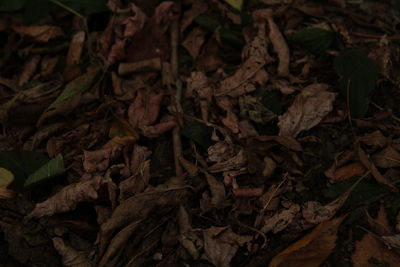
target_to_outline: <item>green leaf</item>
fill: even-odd
[[[239,45],[242,46],[245,44],[245,41],[241,34],[239,34],[231,30],[224,27],[223,27],[219,29],[219,31],[221,38],[233,44]]]
[[[347,90],[348,82],[350,82],[349,93],[349,100],[351,116],[357,118],[364,117],[368,109],[369,103],[369,98],[370,94],[375,87],[378,74],[376,65],[372,59],[368,58],[366,54],[362,50],[356,49],[345,49],[335,58],[333,67],[338,74],[342,76],[340,84],[340,93],[347,98]]]
[[[86,1],[78,0],[59,0],[60,2],[77,11],[82,13],[87,16],[92,14],[97,13],[103,12],[109,10],[106,5],[107,1],[108,0],[84,0]]]
[[[27,24],[31,24],[36,22],[42,18],[57,10],[61,10],[61,7],[57,5],[49,0],[30,0],[25,2],[24,23]],[[96,13],[107,11],[106,0],[87,0],[83,1],[79,0],[59,0],[57,1],[69,7],[82,14],[87,16]],[[3,0],[8,2],[12,2],[14,1]]]
[[[214,31],[220,24],[219,20],[216,17],[209,14],[202,14],[198,16],[197,16],[194,21],[199,25],[204,28],[210,31]]]
[[[26,2],[26,0],[0,0],[0,12],[11,12],[19,10],[23,8]]]
[[[48,159],[47,157],[40,153],[29,151],[0,151],[0,167],[4,168],[8,170],[14,174],[14,180],[8,188],[22,192],[24,183],[28,176],[39,168],[46,163],[47,163]]]
[[[317,56],[321,56],[326,50],[332,47],[335,43],[339,42],[339,38],[335,32],[319,28],[311,28],[309,29],[304,29],[292,34],[287,37],[288,40],[291,44],[298,45],[304,49],[308,50],[308,51]]]
[[[234,8],[240,11],[242,9],[243,1],[244,0],[223,0]]]
[[[65,171],[63,162],[63,158],[61,154],[58,154],[57,156],[49,161],[38,169],[27,178],[24,184],[24,187],[28,187],[51,178],[58,175],[62,174]]]
[[[213,130],[213,128],[205,125],[199,122],[193,121],[185,124],[185,127],[181,130],[182,135],[200,144],[203,148],[207,149],[209,146],[213,144],[213,140],[212,142],[211,137]]]

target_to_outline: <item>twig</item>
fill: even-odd
[[[352,124],[352,121],[350,108],[349,95],[351,81],[348,78],[346,90],[346,95],[347,113],[348,119],[350,126],[352,134],[356,142],[358,142],[358,137],[356,136],[354,128]]]
[[[172,23],[170,28],[171,48],[171,66],[173,78],[176,83],[175,90],[171,95],[171,106],[175,108],[175,114],[178,124],[178,126],[173,129],[172,135],[174,151],[175,170],[177,178],[178,177],[184,178],[182,166],[180,164],[180,158],[183,157],[182,146],[180,131],[180,127],[182,127],[182,120],[179,118],[182,118],[180,110],[181,104],[180,106],[181,92],[180,83],[178,80],[179,75],[178,64],[178,53],[179,31],[179,21],[177,17]],[[180,9],[180,2],[175,2],[179,7]]]

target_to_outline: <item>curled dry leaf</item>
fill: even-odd
[[[315,224],[329,220],[334,217],[337,212],[343,205],[352,191],[361,181],[368,173],[358,179],[344,194],[326,205],[322,205],[321,203],[313,201],[308,201],[304,206],[302,210],[302,214],[305,220],[310,223]]]
[[[389,234],[394,232],[388,221],[386,213],[384,208],[381,204],[376,220],[368,216],[368,222],[371,228],[371,232],[369,231],[364,235],[363,239],[355,243],[355,250],[352,256],[352,262],[355,267],[374,266],[370,263],[370,259],[374,258],[374,260],[380,262],[377,264],[385,264],[389,266],[396,266],[400,260],[400,255],[396,249],[390,249],[392,248],[396,248],[396,238],[390,238],[396,235],[390,236],[380,236],[383,234]],[[382,237],[390,237],[386,240],[390,243],[385,244],[385,238]],[[389,246],[391,242],[394,246]]]
[[[333,179],[329,179],[335,182],[339,182],[358,176],[362,175],[366,171],[364,167],[360,163],[356,162],[357,163],[351,163],[347,165],[342,167],[335,170]]]
[[[46,43],[51,39],[53,39],[59,37],[63,35],[63,32],[60,27],[56,26],[43,25],[41,26],[30,26],[14,25],[12,27],[14,31],[22,35],[26,35],[32,37],[38,42]]]
[[[23,71],[20,76],[19,79],[18,85],[21,86],[22,86],[31,79],[31,78],[35,72],[36,69],[40,61],[41,57],[40,55],[35,55],[30,57],[29,57],[25,64],[24,63]]]
[[[83,164],[84,168],[87,172],[104,171],[108,168],[110,160],[117,157],[118,156],[120,151],[120,147],[116,146],[112,146],[114,147],[111,147],[94,151],[84,151],[84,155]]]
[[[212,195],[211,202],[212,205],[217,208],[221,208],[223,203],[225,200],[226,196],[225,192],[225,188],[222,182],[218,181],[214,176],[209,174],[205,171],[206,178]]]
[[[267,233],[272,231],[275,234],[283,230],[289,225],[291,224],[300,210],[300,205],[296,204],[292,204],[287,209],[283,210],[277,212],[271,216],[264,216],[263,221],[263,225],[261,229],[262,233]]]
[[[148,90],[141,89],[143,90],[138,90],[138,93],[133,103],[129,106],[128,113],[129,121],[132,127],[135,128],[139,126],[146,126],[150,125],[155,122],[159,114],[160,106],[163,96],[161,93],[157,94],[155,92],[151,92]]]
[[[165,185],[166,189],[157,188],[153,191],[142,193],[129,198],[120,204],[114,211],[111,217],[104,223],[102,225],[98,235],[96,243],[99,245],[99,256],[108,255],[112,255],[112,253],[108,253],[107,250],[113,251],[117,248],[112,246],[112,240],[116,239],[114,242],[121,238],[126,238],[127,234],[113,237],[113,234],[118,230],[126,228],[135,228],[131,231],[126,231],[133,233],[136,228],[135,225],[139,226],[143,221],[147,220],[150,215],[162,216],[172,210],[176,205],[180,204],[182,200],[188,193],[186,187],[177,187],[174,185]],[[107,263],[104,259],[102,262]]]
[[[223,267],[229,267],[232,259],[235,255],[240,246],[242,246],[246,243],[250,243],[253,237],[249,236],[243,236],[233,233],[231,229],[227,227],[217,227],[213,226],[209,228],[204,230],[203,229],[204,245],[205,254],[209,261],[216,266]]]
[[[100,196],[99,193],[106,188],[110,196],[115,194],[116,186],[112,180],[108,180],[100,176],[96,176],[88,181],[84,181],[66,186],[53,196],[49,198],[45,201],[37,204],[32,212],[28,216],[28,218],[39,218],[45,216],[50,216],[56,213],[60,213],[69,211],[73,211],[78,203],[84,202],[88,202],[98,200]],[[116,200],[109,199],[113,202]]]
[[[371,158],[375,165],[380,168],[393,168],[400,167],[400,153],[395,149],[391,146],[387,146],[386,148],[373,155]]]
[[[246,164],[247,160],[247,158],[245,154],[243,149],[237,153],[237,155],[225,161],[218,163],[215,164],[208,168],[207,170],[212,173],[220,172],[224,171],[235,170],[239,169]]]
[[[156,138],[173,129],[176,125],[175,121],[168,121],[164,122],[161,122],[155,125],[151,126],[141,126],[140,128],[142,135],[150,139]]]
[[[283,115],[279,116],[279,120],[278,125],[280,129],[279,135],[284,136],[291,136],[295,137],[302,131],[310,129],[318,124],[333,108],[333,102],[337,94],[326,91],[329,85],[325,84],[320,84],[312,84],[303,89],[301,93],[297,95],[292,105]]]
[[[234,75],[227,78],[221,81],[220,87],[216,90],[215,95],[218,96],[228,95],[232,97],[237,97],[250,92],[251,92],[257,89],[251,82],[252,78],[257,74],[257,72],[261,70],[265,64],[265,60],[263,58],[252,56],[244,62],[241,68],[236,71]]]
[[[374,163],[369,160],[369,158],[363,149],[358,144],[357,150],[358,156],[360,161],[366,169],[370,170],[371,173],[377,182],[384,184],[390,187],[393,192],[398,192],[398,189],[386,178],[382,175],[376,167]]]
[[[62,259],[63,266],[68,266],[91,267],[93,266],[92,262],[88,259],[88,252],[79,252],[72,247],[68,246],[64,243],[63,239],[59,237],[56,237],[52,239],[54,248],[55,248],[60,255],[61,255]]]
[[[266,178],[267,178],[271,177],[274,173],[277,166],[277,165],[274,160],[267,156],[265,157],[264,158],[264,168],[262,172],[262,175]]]
[[[190,32],[184,41],[183,40],[182,46],[185,47],[188,52],[192,57],[194,59],[196,59],[199,54],[200,49],[204,42],[206,33],[204,30],[199,27],[196,27]]]
[[[359,141],[365,144],[373,147],[377,147],[382,148],[387,144],[388,140],[388,138],[383,135],[381,131],[377,130],[371,133],[367,133],[359,138]]]

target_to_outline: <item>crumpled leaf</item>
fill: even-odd
[[[233,157],[225,161],[217,163],[209,167],[207,170],[208,171],[212,173],[221,172],[223,171],[236,170],[245,165],[247,161],[247,158],[245,154],[243,149],[242,149]]]
[[[388,138],[382,134],[382,132],[378,130],[375,131],[371,133],[367,133],[360,137],[359,136],[359,141],[365,144],[373,147],[377,147],[382,148],[387,144],[388,140]]]
[[[322,205],[318,202],[314,201],[308,201],[304,206],[302,210],[302,214],[305,220],[308,222],[315,224],[329,220],[334,217],[337,212],[343,205],[353,190],[361,181],[366,175],[364,175],[357,180],[344,194],[326,205]]]
[[[262,233],[267,233],[272,231],[275,234],[283,230],[289,225],[291,224],[300,210],[300,205],[296,204],[292,204],[291,206],[284,210],[279,211],[274,214],[271,216],[264,216],[263,221],[263,225],[261,229]]]
[[[329,86],[327,84],[317,83],[308,86],[298,95],[296,97],[293,104],[283,115],[279,116],[279,120],[278,125],[280,129],[279,135],[286,136],[286,135],[295,137],[302,131],[310,129],[318,124],[333,108],[333,102],[336,96],[336,93],[328,92],[327,90]]]
[[[361,240],[355,243],[355,250],[352,256],[352,262],[355,267],[365,267],[363,266],[372,267],[377,265],[370,263],[370,259],[374,257],[374,260],[380,262],[377,264],[384,264],[390,266],[396,266],[400,260],[400,256],[395,246],[388,246],[384,244],[385,240],[381,234],[393,233],[393,229],[389,224],[384,207],[381,205],[380,209],[379,209],[377,218],[373,219],[368,216],[368,221],[370,225],[371,232],[368,231]],[[391,243],[390,237],[389,242]]]
[[[89,260],[88,256],[88,252],[84,251],[79,252],[72,247],[66,245],[61,237],[55,237],[52,239],[54,248],[57,250],[60,255],[61,255],[62,259],[63,266],[70,266],[89,267],[93,266],[92,262]]]
[[[114,159],[115,158],[119,155],[120,147],[118,146],[112,146],[114,147],[110,147],[97,150],[93,151],[84,151],[84,153],[83,166],[86,172],[104,171],[108,168],[110,160]]]
[[[371,156],[372,160],[377,167],[384,168],[389,168],[400,167],[400,153],[391,146],[390,145],[385,148]]]
[[[162,93],[157,94],[157,93],[147,90],[140,89],[142,90],[138,90],[138,93],[134,101],[130,106],[128,110],[129,124],[134,128],[142,126],[147,126],[153,124],[156,120],[158,116],[163,95]]]
[[[265,59],[261,57],[251,56],[246,60],[243,64],[235,73],[235,74],[221,81],[221,86],[216,91],[215,95],[218,96],[228,95],[234,97],[236,97],[256,90],[256,88],[251,81],[260,70],[264,67],[265,63]],[[269,78],[265,75],[265,81]]]
[[[200,27],[196,27],[190,32],[186,38],[182,43],[182,46],[185,47],[188,52],[192,57],[194,59],[196,59],[199,54],[201,46],[202,46],[205,40],[205,38],[206,32],[202,29]]]
[[[99,199],[99,193],[106,188],[110,197],[115,196],[116,186],[111,179],[106,179],[100,176],[96,176],[89,180],[80,182],[75,184],[71,184],[62,188],[59,192],[45,201],[37,204],[35,207],[27,217],[30,218],[40,218],[46,216],[50,216],[56,213],[60,213],[69,211],[73,211],[78,203],[84,202],[88,202],[93,201]],[[109,199],[113,202],[116,200]]]
[[[40,26],[35,25],[31,26],[14,25],[13,27],[12,27],[14,31],[22,35],[27,35],[34,38],[36,41],[45,43],[52,39],[59,37],[63,35],[63,32],[59,26],[42,25]]]
[[[320,223],[313,231],[291,245],[274,257],[269,264],[269,267],[299,266],[316,267],[320,266],[331,253],[336,245],[337,233],[339,227],[341,223],[346,217],[346,216],[341,217]]]
[[[225,199],[225,188],[222,182],[218,181],[214,176],[209,174],[206,171],[205,173],[206,177],[208,185],[209,185],[212,196],[211,200],[211,204],[215,207],[217,208],[221,208],[222,206],[222,204]]]
[[[230,262],[235,255],[239,247],[245,245],[243,244],[248,243],[252,240],[252,236],[243,236],[233,233],[231,229],[227,227],[217,227],[213,226],[203,231],[204,241],[204,247],[205,253],[209,261],[216,266],[223,267],[230,267]]]

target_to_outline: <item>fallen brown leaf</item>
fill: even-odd
[[[252,240],[252,236],[243,236],[233,233],[231,229],[227,227],[217,227],[213,226],[203,231],[204,241],[204,247],[205,253],[209,261],[216,266],[221,267],[229,267],[232,259],[235,255],[239,247],[245,245],[243,244],[248,243]]]
[[[301,266],[316,267],[320,266],[331,253],[336,245],[337,233],[339,227],[341,223],[346,217],[345,215],[341,217],[320,223],[312,232],[306,235],[301,239],[288,247],[273,258],[269,264],[269,267],[290,267]]]
[[[279,120],[278,125],[280,129],[279,136],[291,136],[295,137],[302,131],[310,129],[318,124],[333,108],[333,102],[336,96],[336,93],[328,92],[327,90],[329,86],[326,84],[312,84],[303,89],[303,91],[298,95],[297,95],[291,107],[283,115],[279,116]]]

